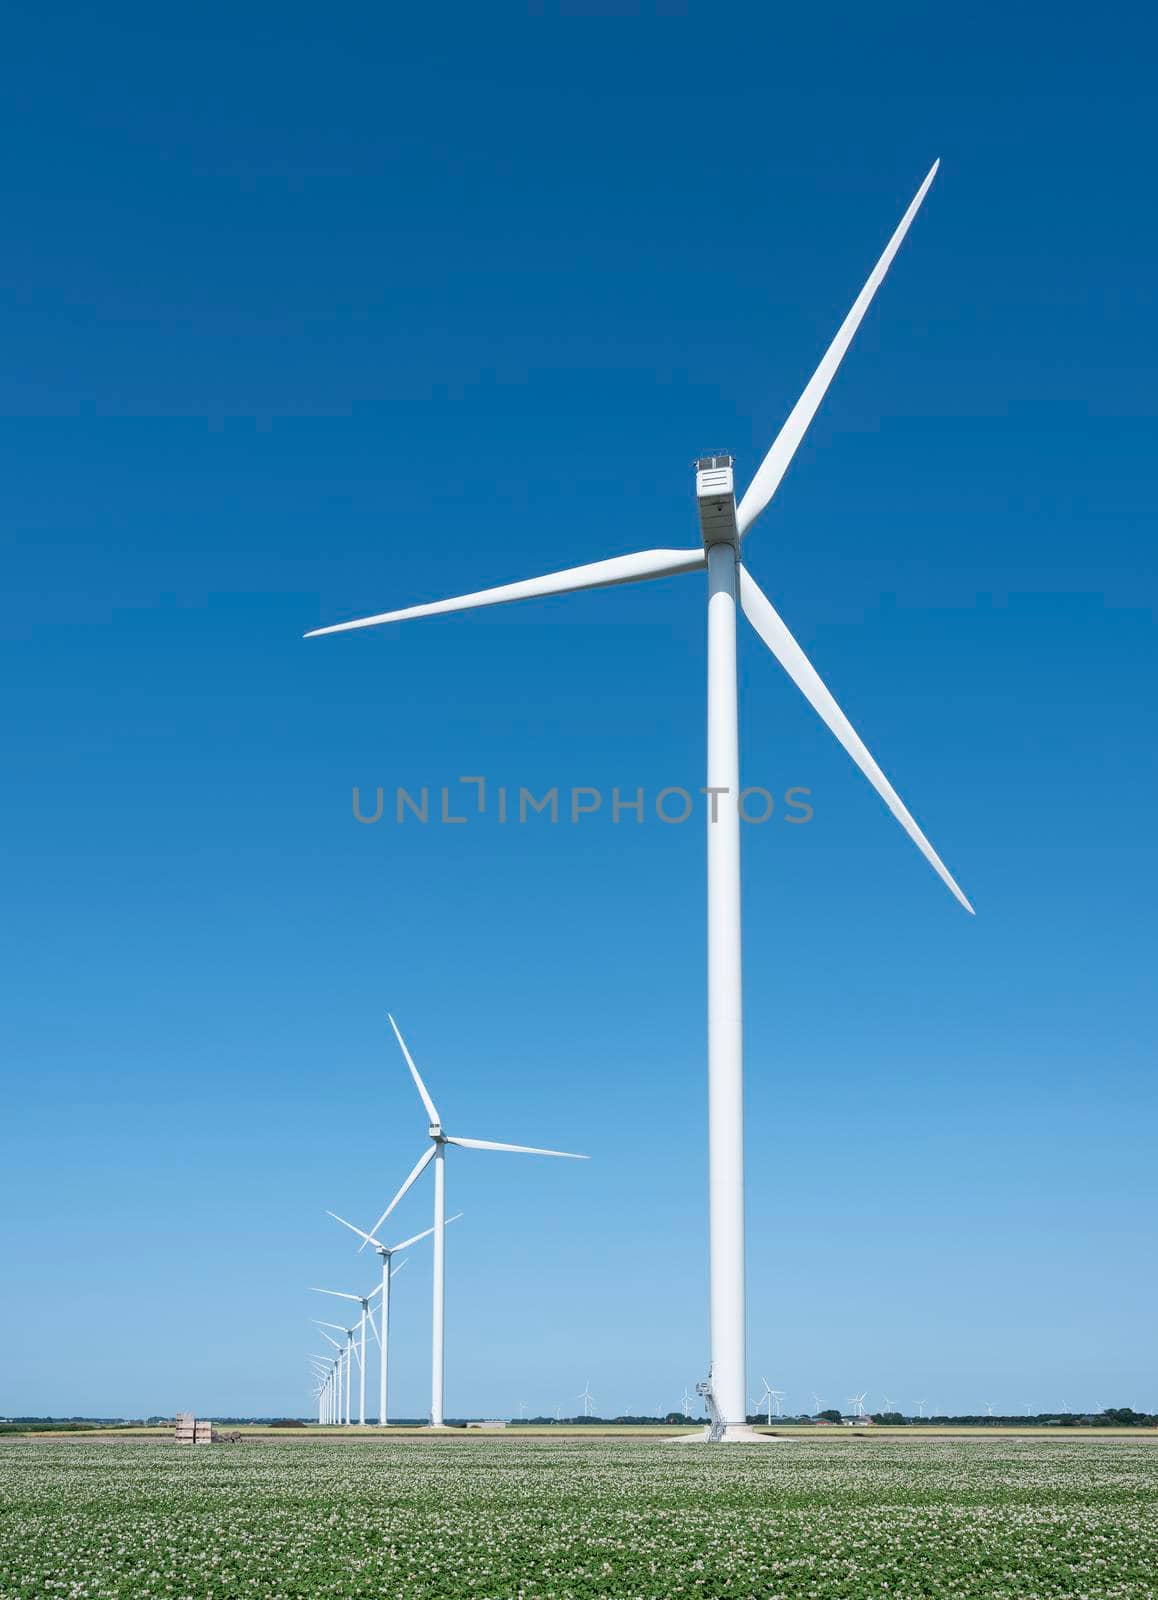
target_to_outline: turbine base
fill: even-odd
[[[793,1441],[782,1435],[759,1433],[751,1424],[728,1424],[722,1437],[714,1441],[710,1439],[710,1427],[705,1427],[698,1433],[665,1440],[665,1444],[783,1444]]]

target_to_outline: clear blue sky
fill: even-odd
[[[862,1390],[945,1409],[1158,1404],[1154,1372],[1155,410],[1152,16],[1075,8],[777,10],[681,5],[324,11],[312,6],[23,10],[6,28],[3,287],[4,1117],[0,1130],[0,1412],[301,1411],[313,1283],[356,1288],[374,1281],[323,1209],[371,1220],[422,1147],[424,1119],[384,1020],[394,1010],[453,1131],[590,1152],[586,1166],[452,1152],[447,1410],[567,1409],[587,1379],[602,1411],[669,1406],[707,1367],[702,826],[359,826],[350,789],[452,783],[694,787],[703,781],[704,590],[697,577],[303,644],[307,627],[643,547],[696,541],[690,461],[703,448],[732,448],[746,483],[934,156],[942,173],[749,554],[750,564],[978,908],[965,917],[751,633],[741,639],[745,779],[813,790],[814,821],[745,832],[750,1362],[800,1406]],[[426,1410],[429,1258],[420,1246],[398,1284],[395,1408]],[[399,1211],[402,1232],[426,1225],[427,1185]]]

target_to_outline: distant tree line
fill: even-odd
[[[895,1411],[872,1413],[871,1421],[881,1425],[894,1426],[1029,1427],[1158,1427],[1158,1414],[1139,1412],[1130,1407],[1108,1407],[1097,1413],[1071,1413],[1049,1412],[1033,1415],[963,1414],[959,1415],[939,1414],[923,1417],[906,1416]],[[838,1413],[823,1412],[819,1414],[832,1420],[841,1420]]]

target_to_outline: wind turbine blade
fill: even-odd
[[[311,1292],[319,1292],[338,1297],[354,1300],[360,1302],[361,1297],[341,1291],[334,1291],[327,1289],[311,1286]]]
[[[389,1248],[389,1252],[393,1254],[420,1241],[434,1232],[433,1226]],[[445,1225],[448,1226],[464,1214],[460,1212],[446,1218]]]
[[[391,1269],[391,1279],[399,1273],[407,1263],[408,1258],[405,1258]]]
[[[588,1156],[554,1150],[452,1136],[446,1136],[446,1142],[467,1148],[516,1153],[524,1153],[555,1157],[586,1160]]]
[[[375,1340],[381,1350],[382,1342],[374,1316],[373,1309],[369,1307],[368,1314],[371,1328],[374,1334]]]
[[[388,1014],[389,1020],[400,1046],[413,1080],[417,1088],[431,1123],[440,1125],[441,1119],[397,1026],[392,1016]]]
[[[659,578],[705,567],[706,556],[702,547],[694,550],[655,549],[587,564],[449,599],[388,612],[313,630],[304,636],[308,638],[444,613],[466,610],[525,599]]]
[[[959,902],[972,915],[973,908],[897,794],[776,611],[742,564],[739,569],[741,605],[747,618],[786,672],[883,799],[900,824]]]
[[[326,1214],[338,1221],[361,1237],[365,1243],[370,1243],[379,1248],[384,1248],[379,1241],[369,1234],[358,1228],[353,1224],[337,1214],[327,1210]]]
[[[833,378],[866,312],[930,187],[939,167],[939,159],[933,165],[816,370],[781,429],[737,508],[737,526],[741,538],[771,501]]]
[[[432,1142],[417,1162],[404,1182],[371,1230],[371,1234],[376,1234],[379,1228],[404,1196],[434,1156],[437,1146]],[[360,1249],[366,1248],[364,1242]]]
[[[322,1337],[326,1338],[329,1343],[339,1350],[343,1348],[339,1342],[332,1339],[333,1338],[322,1330]],[[326,1326],[336,1327],[338,1325],[328,1324]]]

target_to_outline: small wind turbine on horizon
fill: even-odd
[[[421,1077],[394,1019],[391,1015],[389,1020],[428,1118],[430,1143],[383,1212],[365,1236],[359,1250],[364,1249],[428,1165],[434,1162],[434,1197],[433,1246],[431,1428],[444,1428],[444,1317],[445,1295],[445,1154],[448,1145],[471,1149],[585,1160],[589,1157],[572,1153],[450,1135],[444,1131],[439,1113]]]
[[[590,1416],[590,1406],[595,1397],[590,1393],[588,1381],[585,1385],[584,1391],[579,1394],[576,1398],[583,1402],[583,1413],[584,1417]]]
[[[414,605],[312,630],[311,637],[520,600],[700,572],[707,575],[707,792],[710,800],[707,901],[710,1378],[713,1402],[723,1420],[722,1439],[755,1437],[746,1423],[744,1184],[739,735],[736,641],[737,606],[963,908],[973,913],[967,899],[742,559],[742,542],[773,499],[859,327],[937,173],[935,161],[870,275],[737,506],[730,454],[700,457],[695,481],[702,544],[692,549],[650,549],[430,603]]]
[[[762,1377],[763,1390],[754,1407],[754,1411],[758,1414],[761,1405],[766,1406],[766,1417],[768,1426],[771,1426],[772,1418],[772,1409],[773,1391],[766,1378]]]

